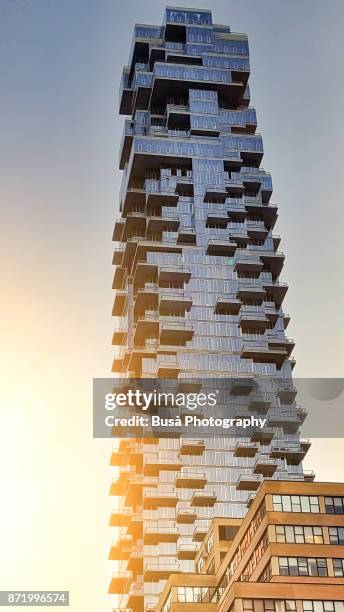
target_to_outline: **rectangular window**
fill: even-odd
[[[330,544],[333,544],[344,545],[344,527],[329,527],[329,534]]]
[[[331,601],[307,600],[302,601],[304,612],[344,612],[344,601]]]
[[[327,576],[327,568],[326,559],[322,558],[291,557],[279,557],[279,567],[280,575],[299,576]],[[341,560],[333,560],[336,561],[343,561]]]
[[[325,497],[325,509],[326,513],[333,514],[343,514],[344,512],[344,498],[342,497]]]
[[[333,563],[333,569],[335,578],[336,577],[343,577],[344,575],[344,559],[332,559]]]
[[[273,495],[272,498],[274,511],[293,512],[320,513],[319,502],[319,498],[314,496],[301,496],[295,495],[291,496],[287,495]]]
[[[303,543],[312,544],[314,543],[319,544],[323,544],[324,540],[323,539],[322,527],[313,526],[293,526],[276,525],[275,529],[276,537],[276,542],[287,543],[298,543],[305,544]]]

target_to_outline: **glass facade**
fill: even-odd
[[[257,379],[268,395],[267,409],[272,421],[270,439],[255,442],[250,439],[208,438],[184,451],[182,439],[161,439],[153,441],[122,440],[113,460],[122,469],[113,489],[121,498],[121,516],[130,517],[121,526],[120,543],[113,557],[131,577],[118,587],[122,606],[133,610],[154,609],[169,573],[193,571],[196,553],[213,517],[244,517],[252,494],[265,476],[281,479],[303,480],[302,459],[306,451],[300,445],[298,428],[303,412],[292,393],[292,342],[285,337],[286,318],[281,304],[287,288],[278,280],[285,256],[278,251],[279,238],[273,232],[278,208],[271,203],[272,183],[270,174],[262,168],[263,140],[256,132],[257,121],[255,109],[249,105],[249,50],[245,34],[232,34],[228,26],[212,25],[212,12],[167,8],[162,26],[136,25],[128,65],[124,69],[120,95],[120,112],[131,117],[125,123],[120,149],[120,165],[123,175],[120,197],[120,216],[115,225],[115,304],[116,326],[113,343],[118,346],[112,370],[122,378],[193,378],[247,377]],[[283,379],[286,393],[271,394],[270,380]],[[189,476],[191,485],[178,485],[178,475]],[[290,429],[290,418],[296,426]]]

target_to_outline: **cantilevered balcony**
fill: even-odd
[[[275,472],[277,468],[277,464],[275,460],[264,456],[260,456],[255,460],[253,472],[255,474],[260,474],[264,477],[272,477]]]
[[[118,595],[121,594],[126,594],[128,587],[133,575],[129,570],[125,572],[116,572],[112,577],[109,588],[109,593]]]
[[[252,442],[258,442],[263,445],[269,445],[274,436],[274,431],[265,427],[264,429],[256,429],[252,431],[250,438]]]
[[[113,265],[117,265],[117,266],[121,265],[123,258],[125,247],[125,245],[124,244],[120,244],[120,245],[114,248],[113,257],[112,261]]]
[[[195,559],[198,550],[198,546],[197,543],[191,542],[189,543],[184,543],[180,544],[177,548],[177,558],[181,560],[191,560]]]
[[[206,226],[207,227],[212,227],[213,225],[220,226],[224,228],[226,228],[230,220],[228,216],[227,211],[209,211],[207,215]]]
[[[132,144],[134,134],[136,133],[136,127],[135,122],[130,119],[126,119],[124,123],[120,146],[119,151],[119,169],[124,170],[125,165],[129,158]]]
[[[143,485],[143,481],[142,476],[138,476],[133,478],[127,483],[124,494],[124,504],[128,506],[131,505],[141,503]]]
[[[205,444],[204,440],[190,439],[182,439],[180,443],[180,455],[191,455],[195,456],[196,455],[201,456],[205,449]]]
[[[126,217],[124,220],[124,227],[122,237],[123,242],[134,235],[139,235],[143,236],[145,234],[146,226],[146,216],[144,212],[132,211],[134,212],[128,212]]]
[[[287,351],[283,348],[277,348],[268,346],[266,341],[263,339],[262,341],[250,340],[245,340],[242,347],[241,356],[244,358],[251,359],[255,362],[264,363],[272,363],[276,365],[277,369],[281,368],[288,356]]]
[[[125,490],[125,483],[122,481],[117,479],[113,479],[110,486],[110,490],[109,494],[112,496],[122,496]]]
[[[129,83],[130,66],[125,66],[123,70],[119,94],[120,106],[119,110],[120,114],[129,115],[131,114],[134,93]]]
[[[178,216],[168,215],[170,216],[153,216],[147,217],[147,230],[152,233],[156,232],[167,231],[165,230],[177,231],[180,225],[180,221]]]
[[[132,547],[132,536],[124,535],[118,540],[112,544],[109,555],[109,559],[118,561],[121,560],[126,560],[129,558]]]
[[[131,535],[136,539],[138,538],[142,538],[142,528],[143,522],[142,507],[141,505],[140,509],[134,512],[131,509],[131,514],[129,522],[127,528],[127,533]]]
[[[112,345],[116,345],[118,346],[125,345],[127,340],[127,330],[122,328],[115,328],[112,339]]]
[[[127,282],[127,270],[124,268],[117,265],[115,268],[113,281],[112,288],[115,289],[122,289],[126,286]]]
[[[207,481],[207,477],[205,473],[200,471],[188,471],[184,470],[179,473],[176,477],[175,482],[175,486],[178,488],[191,488],[193,489],[202,488],[206,485]]]
[[[179,195],[175,193],[175,188],[171,187],[169,188],[160,181],[151,179],[146,179],[145,183],[146,197],[146,201],[147,207],[151,208],[165,206],[174,206],[178,203]]]
[[[225,201],[228,196],[227,190],[223,187],[221,187],[208,185],[205,189],[204,200],[204,202],[225,202]]]
[[[237,251],[235,255],[235,263],[234,267],[237,272],[260,272],[263,268],[263,263],[260,258],[252,254],[244,253]]]
[[[121,241],[122,239],[123,232],[125,225],[125,220],[121,219],[117,219],[115,222],[112,241]]]
[[[172,452],[170,457],[161,455],[158,453],[154,454],[145,454],[143,458],[144,474],[147,475],[158,476],[161,471],[180,471],[182,467],[181,460],[177,457],[173,457]]]
[[[146,202],[146,193],[144,187],[144,183],[141,181],[133,181],[128,184],[123,182],[123,187],[121,195],[121,210],[124,217],[126,217],[128,213],[132,212],[134,210],[143,210],[145,206]]]
[[[136,323],[134,337],[134,341],[137,346],[142,346],[145,339],[154,337],[158,339],[159,331],[159,313],[156,311],[147,311],[139,316]]]
[[[142,607],[144,591],[144,585],[143,576],[139,575],[135,575],[135,580],[129,583],[128,588],[127,594],[125,598],[125,608],[133,612],[133,610],[140,610]]]
[[[188,105],[180,104],[167,104],[166,107],[167,125],[168,129],[184,129],[189,127],[190,123],[190,113]]]
[[[144,491],[143,500],[143,505],[144,509],[157,509],[161,507],[175,507],[179,501],[179,497],[176,492],[170,491],[166,491],[162,490],[158,489],[146,490]]]
[[[230,202],[227,206],[227,212],[229,219],[233,222],[242,222],[245,220],[246,216],[246,210],[243,199],[241,198],[236,201],[230,201]]]
[[[143,545],[139,546],[133,546],[131,553],[127,562],[127,569],[135,574],[135,575],[143,573]]]
[[[244,194],[245,188],[243,183],[242,180],[235,179],[231,178],[229,178],[225,180],[225,186],[227,194],[227,197],[234,197],[241,196]]]
[[[304,418],[300,417],[296,411],[292,408],[288,411],[282,411],[279,407],[269,412],[267,424],[271,427],[281,427],[285,433],[290,434],[295,434],[299,429],[303,422]]]
[[[165,293],[161,293],[165,290],[161,287],[159,298],[160,306],[160,313],[164,314],[168,312],[182,313],[185,314],[185,312],[190,310],[192,305],[192,299],[191,294],[185,293],[182,291],[175,290],[175,292]]]
[[[157,582],[161,580],[167,580],[171,574],[176,574],[181,571],[180,567],[178,563],[172,560],[168,562],[163,562],[159,560],[147,558],[148,559],[144,559],[143,568],[144,566],[144,577],[147,582]]]
[[[193,178],[192,173],[191,175],[185,176],[177,176],[176,183],[176,193],[180,195],[191,197],[193,196],[194,192]]]
[[[180,227],[178,233],[177,240],[177,244],[196,245],[196,241],[197,239],[195,229],[190,227]]]
[[[141,236],[137,235],[128,237],[127,241],[125,242],[125,246],[122,260],[121,265],[126,268],[130,268],[134,258],[137,248],[139,244],[146,241],[145,237],[142,232]]]
[[[247,219],[247,234],[248,234],[250,238],[252,238],[256,240],[265,240],[268,234],[268,230],[265,226],[264,221],[252,221],[254,220]]]
[[[110,516],[109,526],[113,527],[123,527],[128,525],[130,520],[130,516],[132,512],[130,508],[123,508],[120,510],[113,510]]]
[[[306,455],[310,447],[310,440],[300,441],[300,444],[289,444],[285,447],[282,442],[281,444],[272,445],[270,454],[271,458],[278,458],[285,459],[289,464],[294,465],[298,465],[302,462]]]
[[[247,307],[242,306],[240,311],[239,322],[240,327],[244,332],[248,330],[256,330],[261,332],[266,330],[268,326],[269,322],[265,315],[264,310],[254,310]]]
[[[116,449],[112,451],[110,459],[110,465],[113,466],[120,467],[118,466],[123,466],[125,463],[125,453],[122,451]]]
[[[250,398],[249,405],[249,409],[260,414],[266,414],[269,409],[271,405],[271,395],[269,394],[257,392],[252,394]]]
[[[176,320],[166,321],[163,318],[160,324],[160,340],[161,344],[168,345],[173,345],[180,342],[186,342],[192,339],[194,332],[194,328],[192,323],[184,320],[180,317],[180,321]]]
[[[249,215],[259,215],[262,219],[267,229],[271,230],[274,226],[277,219],[278,206],[270,204],[268,205],[260,201],[260,203],[256,198],[254,201],[250,201],[249,198],[245,197],[244,200],[246,210]]]
[[[208,255],[225,256],[229,256],[227,257],[233,256],[237,247],[236,243],[229,240],[224,240],[213,238],[209,238],[207,248],[206,254]]]
[[[278,384],[278,395],[282,404],[291,404],[295,400],[297,393],[297,389],[291,380],[284,381],[279,379]]]
[[[208,506],[214,506],[217,500],[217,496],[215,492],[205,490],[205,489],[194,491],[191,500],[191,506],[195,507]]]
[[[249,238],[245,230],[236,230],[230,229],[229,232],[229,239],[235,241],[239,249],[240,248],[246,248],[247,245],[249,241]]]
[[[262,481],[262,476],[259,474],[241,474],[238,479],[236,485],[237,490],[248,491],[256,491],[259,487]]]
[[[194,542],[203,542],[204,539],[208,532],[209,526],[209,522],[200,520],[198,524],[196,524],[196,525],[193,532],[193,538]]]
[[[162,283],[171,281],[180,282],[188,282],[191,277],[191,272],[189,268],[184,266],[176,266],[170,265],[172,266],[161,266],[159,269],[159,281]]]
[[[162,354],[157,356],[156,365],[156,369],[155,371],[158,377],[176,379],[181,369],[176,355],[170,354],[172,355],[166,354]]]
[[[147,545],[147,544],[154,545],[164,542],[170,542],[172,543],[177,541],[179,536],[178,530],[176,526],[161,526],[159,521],[156,525],[148,526],[144,529],[144,544]]]
[[[248,282],[244,282],[240,278],[238,282],[237,297],[240,300],[253,300],[255,303],[262,304],[266,294],[266,292],[261,283],[252,281]]]
[[[134,346],[131,350],[128,357],[128,363],[127,367],[129,371],[134,372],[138,372],[141,370],[142,362],[142,358],[155,358],[157,353],[158,345],[159,347],[158,341],[150,338],[145,338],[143,346]]]
[[[285,257],[282,252],[268,253],[261,253],[261,258],[264,264],[264,267],[270,271],[273,277],[273,278],[277,278],[281,272],[284,262]]]
[[[307,482],[313,482],[315,479],[315,472],[312,470],[304,470],[303,473],[304,477],[304,481]]]
[[[237,457],[254,457],[258,451],[260,446],[256,443],[252,442],[241,441],[237,441],[234,452],[234,456]]]
[[[246,396],[250,394],[255,385],[254,379],[250,377],[243,376],[235,378],[231,381],[231,385],[230,389],[233,396]]]
[[[291,339],[283,338],[272,338],[272,337],[268,339],[268,343],[269,349],[278,349],[285,350],[289,357],[295,346],[295,341]]]
[[[182,508],[177,508],[176,518],[176,522],[182,524],[193,524],[195,521],[197,517],[197,513],[195,509],[191,508],[190,508],[180,507]]]
[[[241,300],[227,295],[217,297],[215,306],[215,314],[229,314],[234,315],[238,314],[242,304]]]
[[[275,306],[277,305],[273,302],[264,301],[264,311],[266,316],[271,324],[276,325],[277,322],[280,315],[279,308]]]
[[[154,283],[145,283],[144,287],[139,288],[134,298],[134,316],[136,316],[140,313],[144,313],[147,307],[148,308],[156,310],[158,306],[159,290],[158,284]]]
[[[278,281],[274,282],[273,280],[263,279],[262,282],[263,286],[266,291],[273,299],[277,307],[280,307],[286,294],[289,286],[285,283],[278,282]]]

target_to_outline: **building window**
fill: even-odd
[[[293,512],[320,513],[319,502],[319,498],[315,496],[283,495],[273,495],[272,498],[274,511]]]
[[[304,612],[344,612],[344,601],[330,601],[308,600],[304,600],[302,603]]]
[[[210,603],[215,602],[214,597],[215,589],[211,589],[204,587],[192,586],[194,587],[177,587],[177,598],[178,602],[183,603]]]
[[[315,526],[298,526],[276,525],[275,529],[276,537],[276,541],[281,543],[322,544],[324,543],[323,536],[322,528]]]
[[[326,513],[333,514],[344,514],[344,498],[342,497],[325,497],[325,509]]]
[[[170,593],[162,609],[162,612],[169,612],[170,609],[172,604],[172,593]]]
[[[214,540],[213,533],[211,533],[207,541],[206,545],[206,549],[208,553],[209,553],[211,549],[212,549],[214,544]]]
[[[268,546],[269,541],[268,540],[267,532],[266,530],[261,539],[257,545],[254,551],[240,576],[240,581],[246,581],[250,578],[261,559]]]
[[[326,559],[322,558],[291,557],[279,557],[279,565],[280,575],[297,576],[328,576],[327,569]]]
[[[344,559],[332,559],[333,563],[333,569],[335,578],[336,577],[343,577],[344,575]]]
[[[344,527],[329,527],[329,534],[330,544],[333,544],[344,545]]]
[[[296,600],[284,600],[264,599],[263,602],[263,606],[264,612],[296,612]],[[261,609],[261,600],[243,599],[243,610],[246,612],[256,612]]]
[[[270,582],[272,577],[272,572],[271,565],[272,564],[268,563],[261,574],[258,579],[258,582]]]

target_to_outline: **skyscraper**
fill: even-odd
[[[166,8],[163,26],[136,25],[128,65],[124,68],[120,94],[120,113],[131,117],[125,120],[119,158],[123,172],[118,217],[114,231],[115,297],[113,314],[118,320],[112,341],[118,347],[112,370],[123,378],[175,378],[182,384],[191,379],[232,378],[238,381],[237,393],[255,379],[264,393],[250,396],[248,410],[264,413],[270,426],[245,438],[122,440],[111,456],[111,465],[120,467],[120,475],[112,484],[110,493],[121,497],[121,506],[111,514],[111,525],[122,528],[119,540],[111,549],[110,559],[120,561],[120,569],[111,581],[110,592],[120,594],[122,608],[154,610],[169,573],[193,571],[196,554],[213,517],[243,517],[263,478],[303,480],[313,478],[303,473],[302,462],[310,443],[299,439],[298,429],[305,417],[305,410],[296,404],[292,376],[294,343],[284,335],[289,319],[281,307],[288,286],[278,280],[285,256],[278,250],[280,238],[273,233],[278,207],[270,201],[272,189],[271,175],[260,167],[263,155],[262,137],[256,133],[256,111],[250,106],[248,41],[245,34],[232,33],[228,26],[213,24],[210,10]],[[277,392],[272,394],[270,384],[274,378],[282,381]]]

